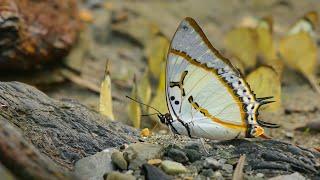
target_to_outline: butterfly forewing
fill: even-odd
[[[168,107],[173,119],[179,119],[174,123],[179,126],[179,123],[192,124],[190,127],[191,134],[204,137],[218,139],[224,139],[233,138],[246,130],[247,119],[256,120],[255,112],[258,106],[254,104],[256,101],[250,90],[240,75],[232,66],[229,61],[223,58],[213,47],[203,33],[198,25],[190,18],[186,18],[179,26],[172,40],[167,59],[166,80],[166,91]],[[184,135],[188,131],[184,129],[185,125],[180,129]],[[248,103],[253,102],[251,106],[245,107],[243,103]],[[247,112],[254,112],[248,115],[245,108],[250,108]]]

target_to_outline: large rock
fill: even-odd
[[[78,17],[77,4],[77,0],[0,0],[0,69],[25,69],[36,68],[46,63],[57,61],[66,55],[76,41],[77,35],[80,29],[80,22]]]
[[[27,139],[30,142],[42,152],[59,164],[72,170],[74,162],[86,156],[92,155],[105,149],[111,147],[115,147],[127,143],[137,141],[138,133],[132,128],[117,122],[111,122],[106,118],[92,111],[75,101],[67,100],[58,101],[50,98],[35,88],[18,82],[0,82],[0,103],[2,106],[0,109],[0,117],[4,118],[21,129],[22,133]]]
[[[245,172],[263,173],[268,177],[272,177],[281,174],[287,174],[290,172],[298,172],[311,178],[320,178],[320,153],[316,151],[309,150],[305,148],[279,141],[273,140],[252,140],[252,141],[241,139],[230,140],[230,141],[215,142],[211,142],[212,148],[209,155],[217,159],[226,159],[227,163],[234,164],[232,163],[235,159],[237,161],[241,155],[246,154],[246,159]]]
[[[0,162],[0,177],[2,177],[4,179],[8,180],[12,180],[16,179],[10,171],[8,171]]]
[[[20,132],[14,127],[4,118],[0,116],[0,179],[8,179],[16,177],[20,179],[39,179],[58,180],[79,179],[79,178],[70,173],[65,171],[57,166],[53,161],[42,154],[33,146],[28,143],[24,138]],[[3,168],[2,164],[5,166]]]

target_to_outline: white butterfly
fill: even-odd
[[[273,101],[264,101],[273,97],[256,98],[250,88],[241,75],[231,64],[226,58],[222,57],[216,49],[210,43],[197,23],[191,18],[187,16],[180,24],[171,42],[167,58],[166,67],[166,99],[169,113],[162,115],[158,115],[161,122],[167,125],[174,133],[194,137],[222,140],[226,140],[241,137],[256,137],[260,136],[264,137],[264,130],[261,126],[272,128],[279,127],[275,124],[264,122],[257,119],[259,106]]]

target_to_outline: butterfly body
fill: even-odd
[[[223,140],[232,139],[240,137],[256,137],[263,134],[263,128],[259,126],[257,117],[259,107],[263,104],[270,102],[265,99],[259,101],[252,92],[250,88],[241,75],[231,64],[228,60],[223,57],[219,53],[211,44],[195,21],[191,18],[185,18],[180,24],[171,42],[167,58],[166,69],[166,98],[168,109],[170,113],[159,117],[161,121],[167,125],[175,133],[185,135],[192,137],[201,137],[211,139]]]

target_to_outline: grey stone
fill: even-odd
[[[205,168],[209,168],[215,170],[221,169],[222,167],[222,166],[218,161],[218,160],[211,158],[213,157],[210,157],[206,158],[204,162],[204,166]]]
[[[204,165],[203,161],[197,161],[193,163],[192,162],[192,166],[196,168],[197,172],[198,172],[202,169]]]
[[[123,155],[124,154],[118,151],[116,151],[112,153],[111,158],[113,163],[118,167],[123,170],[126,170],[128,166],[128,164],[126,160],[124,159]]]
[[[207,180],[208,178],[202,175],[198,175],[194,177],[194,180]]]
[[[221,158],[223,159],[219,159],[218,162],[222,165],[226,163],[227,161],[228,160]]]
[[[180,163],[185,163],[189,161],[189,160],[185,152],[182,151],[177,149],[169,149],[167,152],[167,156],[171,158],[173,160]]]
[[[136,170],[140,167],[150,159],[160,158],[162,155],[162,151],[163,147],[160,145],[145,143],[134,143],[136,144],[131,144],[124,152],[123,154],[125,159],[126,159],[129,164],[128,169]]]
[[[164,171],[165,172],[168,174],[173,175],[182,173],[186,173],[187,171],[187,169],[180,163],[168,160],[164,160],[166,161],[162,161],[161,166],[161,167]]]
[[[208,177],[212,177],[214,175],[214,171],[211,169],[203,169],[201,173],[201,175]]]
[[[184,151],[186,154],[190,162],[192,163],[196,161],[201,159],[202,158],[202,154],[198,151],[193,149],[185,149]]]
[[[144,173],[145,177],[146,180],[169,180],[173,178],[167,175],[160,169],[152,165],[148,164],[143,164],[142,168]]]
[[[75,173],[84,179],[97,180],[102,180],[104,175],[105,174],[114,170],[115,168],[113,164],[112,165],[111,154],[116,150],[112,148],[110,148],[100,152],[99,152],[91,156],[89,156],[80,160],[76,162],[75,167]]]
[[[224,170],[228,173],[232,173],[233,171],[233,166],[229,164],[224,164],[222,167],[223,171]]]
[[[226,164],[236,165],[238,163],[239,157],[232,157],[234,158],[230,158],[223,164],[228,163]]]
[[[223,177],[221,172],[220,171],[216,171],[215,173],[214,171],[213,179],[218,180],[223,180],[226,178]]]
[[[114,171],[109,173],[108,174],[106,180],[134,180],[136,179],[133,175],[129,174],[125,174],[118,172]]]
[[[200,151],[200,147],[199,144],[193,142],[188,144],[185,146],[185,149],[190,149],[195,150],[199,152]]]

